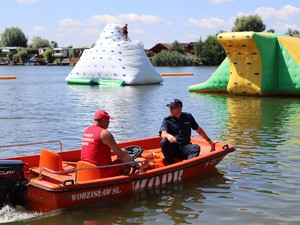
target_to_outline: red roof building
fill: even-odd
[[[148,49],[148,54],[150,55],[154,55],[161,52],[163,50],[167,50],[174,44],[172,43],[159,43],[152,47],[153,48]],[[189,53],[193,53],[194,48],[194,44],[196,44],[193,42],[189,42],[191,43],[180,43],[178,44],[185,48],[185,50]]]

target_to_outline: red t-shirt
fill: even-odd
[[[103,128],[100,127],[95,125],[91,125],[93,126],[88,127],[85,131],[82,138],[81,159],[82,161],[86,161],[94,164],[98,166],[102,166],[111,164],[112,163],[111,156],[111,149],[101,141],[100,134],[103,129]]]

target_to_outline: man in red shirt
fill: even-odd
[[[114,165],[119,164],[125,162],[133,162],[133,160],[127,153],[127,151],[121,149],[117,144],[113,136],[107,129],[109,125],[110,119],[114,119],[104,110],[100,110],[95,113],[93,125],[87,128],[84,133],[82,138],[81,159],[82,161],[86,161],[94,164],[98,166]],[[101,169],[102,177],[109,177],[119,175],[124,175],[130,173],[130,166],[134,167],[136,164],[130,164],[128,165],[124,165],[114,166],[107,168]],[[116,160],[112,161],[111,156],[112,151],[119,157]]]

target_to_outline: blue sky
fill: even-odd
[[[109,23],[117,23],[122,25],[128,22],[129,36],[132,40],[137,40],[143,42],[145,47],[149,48],[158,43],[169,43],[174,41],[185,42],[198,41],[201,36],[204,40],[209,34],[214,34],[220,30],[230,31],[233,26],[235,18],[246,15],[257,14],[262,17],[267,29],[274,28],[276,33],[285,33],[290,28],[300,30],[300,0],[294,0],[287,1],[277,0],[184,0],[107,0],[105,1],[97,0],[0,0],[0,34],[8,27],[20,27],[28,38],[30,44],[32,36],[39,36],[50,41],[56,41],[60,47],[72,45],[75,47],[91,46],[97,39],[105,25]]]

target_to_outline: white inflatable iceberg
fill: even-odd
[[[107,24],[104,29],[93,48],[84,50],[84,51],[78,62],[66,78],[66,82],[70,84],[107,84],[130,85],[153,84],[160,84],[163,80],[160,75],[152,65],[145,53],[141,43],[137,41],[124,41],[123,36],[120,31],[121,27],[120,25],[112,24]]]

